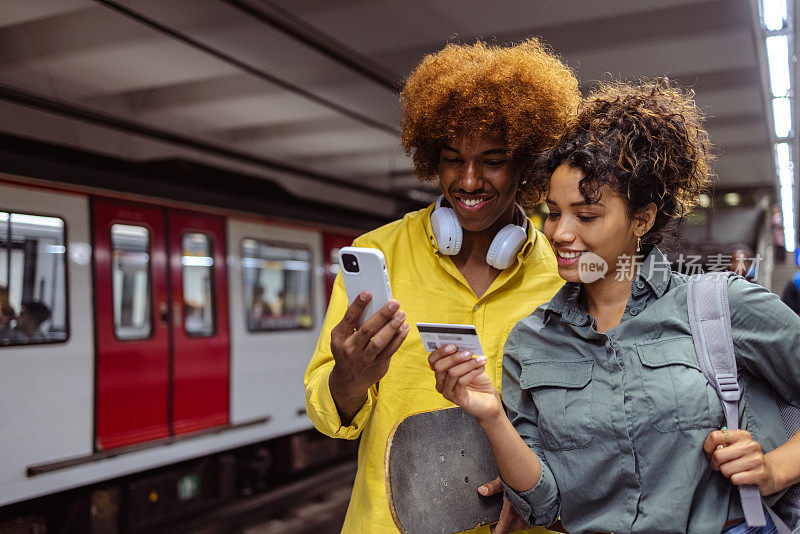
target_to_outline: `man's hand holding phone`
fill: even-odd
[[[362,291],[347,309],[343,318],[331,331],[331,348],[335,363],[329,379],[329,385],[343,424],[348,424],[364,403],[368,388],[382,378],[387,373],[391,357],[405,340],[410,326],[405,321],[405,313],[399,309],[399,303],[395,300],[390,300],[359,327],[357,325],[372,296],[369,291]]]

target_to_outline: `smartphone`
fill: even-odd
[[[356,247],[342,247],[339,252],[339,261],[349,303],[354,301],[362,291],[366,290],[370,292],[372,297],[362,314],[358,322],[359,327],[369,318],[382,308],[387,302],[393,298],[389,278],[388,271],[383,253],[379,249]]]

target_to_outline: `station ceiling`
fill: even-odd
[[[585,94],[596,80],[664,75],[695,90],[697,102],[708,116],[707,124],[717,155],[718,190],[775,188],[754,3],[743,0],[493,0],[167,0],[0,0],[0,132],[137,162],[183,160],[278,182],[296,195],[395,217],[406,198],[422,203],[433,191],[418,183],[399,144],[398,87],[423,56],[451,42],[473,42],[477,37],[499,45],[539,35],[575,70]]]

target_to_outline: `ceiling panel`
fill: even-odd
[[[183,159],[215,165],[276,181],[306,197],[351,206],[356,201],[387,214],[386,205],[400,206],[393,195],[416,197],[432,187],[413,181],[411,163],[399,146],[399,107],[395,88],[424,55],[450,42],[471,42],[478,37],[499,45],[541,35],[576,72],[585,93],[598,80],[663,75],[695,91],[697,103],[708,117],[708,129],[717,154],[718,189],[773,185],[772,164],[756,47],[752,4],[746,0],[599,0],[515,0],[442,2],[438,0],[169,0],[16,0],[0,0],[0,112],[10,119],[0,124],[3,132],[137,161]],[[91,116],[109,119],[123,128],[93,123]],[[270,162],[291,167],[294,172],[277,172]],[[195,142],[205,143],[220,150],[200,151]],[[326,187],[307,187],[327,177]],[[299,177],[305,172],[316,177],[309,182]]]

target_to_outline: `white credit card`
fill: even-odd
[[[455,345],[459,351],[470,351],[474,355],[484,355],[476,329],[473,325],[430,323],[424,323],[418,322],[416,324],[426,350],[431,352],[442,346],[451,343]]]

